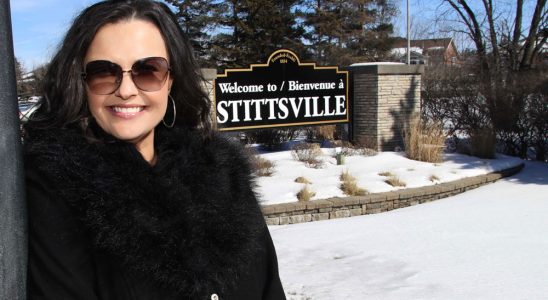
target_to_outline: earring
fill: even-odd
[[[164,121],[165,115],[164,118],[162,120],[163,124],[168,128],[172,128],[174,126],[176,118],[176,107],[175,102],[171,95],[169,93],[168,95],[168,99],[171,100],[172,105],[173,109],[173,118],[170,124],[166,124],[165,119]]]

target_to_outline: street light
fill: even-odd
[[[406,0],[407,4],[407,64],[410,65],[410,17],[409,0]]]

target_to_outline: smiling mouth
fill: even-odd
[[[117,113],[128,114],[133,114],[138,113],[144,110],[145,108],[144,106],[126,107],[113,106],[109,107],[115,112]]]
[[[145,110],[146,106],[133,106],[129,107],[113,106],[108,106],[109,110],[113,113],[112,114],[120,118],[127,119],[131,119],[140,115],[141,115],[144,110]]]

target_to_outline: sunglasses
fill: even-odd
[[[89,91],[95,94],[102,95],[106,95],[114,93],[121,85],[124,73],[130,73],[132,80],[137,88],[143,91],[151,92],[160,90],[165,83],[170,69],[168,61],[162,57],[147,57],[136,61],[132,66],[130,70],[124,71],[120,65],[106,60],[97,60],[86,63],[85,71],[82,75],[83,80],[85,81]]]

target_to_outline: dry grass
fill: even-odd
[[[292,157],[298,161],[305,162],[308,167],[318,168],[322,166],[322,162],[319,158],[323,153],[320,148],[320,145],[315,143],[302,143],[302,144],[295,145],[291,151]]]
[[[348,170],[344,170],[343,172],[342,170],[340,177],[339,176],[340,181],[344,181],[353,180],[351,179],[355,180],[355,178],[351,175],[350,175]]]
[[[334,125],[326,125],[322,126],[319,126],[315,127],[319,136],[324,138],[326,140],[332,140],[334,139],[334,135],[336,128],[336,126]]]
[[[435,175],[431,175],[429,178],[429,180],[433,182],[441,180],[438,178],[440,177],[438,177]]]
[[[308,187],[308,185],[306,185],[296,194],[298,201],[308,201],[313,197],[315,196],[315,193],[311,191]]]
[[[405,187],[406,185],[406,183],[400,180],[398,177],[394,176],[391,176],[385,180],[386,183],[394,187]]]
[[[425,123],[420,120],[420,118],[415,118],[410,122],[409,127],[405,131],[405,150],[407,157],[413,160],[428,162],[441,162],[445,141],[445,136],[443,132],[442,125],[439,123]]]
[[[378,173],[379,176],[383,176],[388,177],[393,176],[393,174],[391,172],[386,171]]]
[[[315,141],[334,140],[336,131],[336,125],[325,125],[323,126],[316,126],[306,127],[307,140],[311,141]]]
[[[306,178],[301,176],[297,178],[296,178],[294,182],[299,183],[307,184],[311,184],[311,182]]]
[[[341,182],[340,188],[346,195],[353,196],[362,196],[367,194],[368,192],[364,189],[361,188],[357,186],[357,182],[356,178],[349,174],[348,170],[341,172],[340,178]]]
[[[493,130],[489,128],[485,128],[481,129],[477,129],[470,133],[470,154],[477,157],[490,159],[495,157],[496,136]]]

